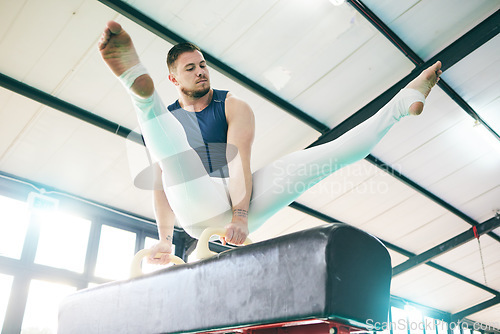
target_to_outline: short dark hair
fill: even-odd
[[[189,42],[183,42],[185,43],[180,43],[172,47],[169,51],[167,57],[167,65],[170,72],[173,72],[175,68],[175,63],[179,56],[184,53],[186,52],[190,52],[197,51],[201,52],[200,48],[194,44]]]

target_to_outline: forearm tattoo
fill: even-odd
[[[248,211],[243,209],[235,209],[233,212],[233,216],[238,217],[244,217],[244,218],[248,217]]]
[[[165,239],[167,241],[172,241],[173,239],[172,235],[167,235]]]

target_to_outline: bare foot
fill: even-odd
[[[102,57],[108,66],[116,76],[119,76],[128,69],[139,63],[139,58],[130,37],[117,22],[109,21],[107,24],[105,29],[98,44],[99,49]]]
[[[442,74],[441,67],[441,62],[437,61],[435,64],[421,72],[419,76],[410,82],[406,87],[418,90],[427,98],[430,92],[433,87],[439,80],[440,75]],[[412,115],[419,115],[423,110],[424,106],[422,102],[415,102],[410,106],[409,113]]]

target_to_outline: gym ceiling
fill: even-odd
[[[151,0],[133,1],[105,0],[1,0],[0,7],[0,176],[14,178],[153,220],[152,193],[135,187],[132,179],[148,162],[142,145],[128,135],[139,129],[128,95],[101,60],[96,45],[107,20],[117,20],[129,32],[164,101],[174,101],[177,93],[168,80],[164,56],[173,43],[187,40],[200,45],[211,67],[212,87],[230,90],[250,104],[256,114],[256,134],[252,166],[253,171],[288,153],[332,140],[369,117],[420,71],[438,59],[444,64],[442,79],[429,96],[423,115],[399,122],[377,146],[370,156],[329,176],[275,216],[249,237],[259,241],[335,221],[351,224],[380,238],[390,250],[394,269],[391,294],[451,314],[453,319],[465,318],[498,327],[500,316],[500,197],[500,77],[500,0],[350,0],[345,2],[322,0]]]

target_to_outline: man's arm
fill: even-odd
[[[156,164],[154,172],[155,184],[153,196],[153,202],[159,237],[159,242],[151,248],[151,254],[148,260],[150,263],[161,264],[165,264],[169,263],[168,255],[163,255],[157,259],[152,258],[158,253],[166,253],[171,254],[172,250],[173,233],[175,221],[175,215],[170,206],[167,198],[162,186],[161,179],[162,172],[159,166]]]
[[[232,204],[233,214],[232,220],[230,224],[226,226],[226,234],[225,241],[235,244],[242,244],[245,240],[249,233],[248,228],[248,212],[250,200],[252,192],[252,175],[250,167],[251,149],[253,143],[255,131],[255,123],[253,111],[247,103],[229,94],[226,100],[226,116],[228,125],[227,142],[228,146],[232,145],[237,148],[237,154],[231,161],[228,156],[229,180],[229,192]]]

